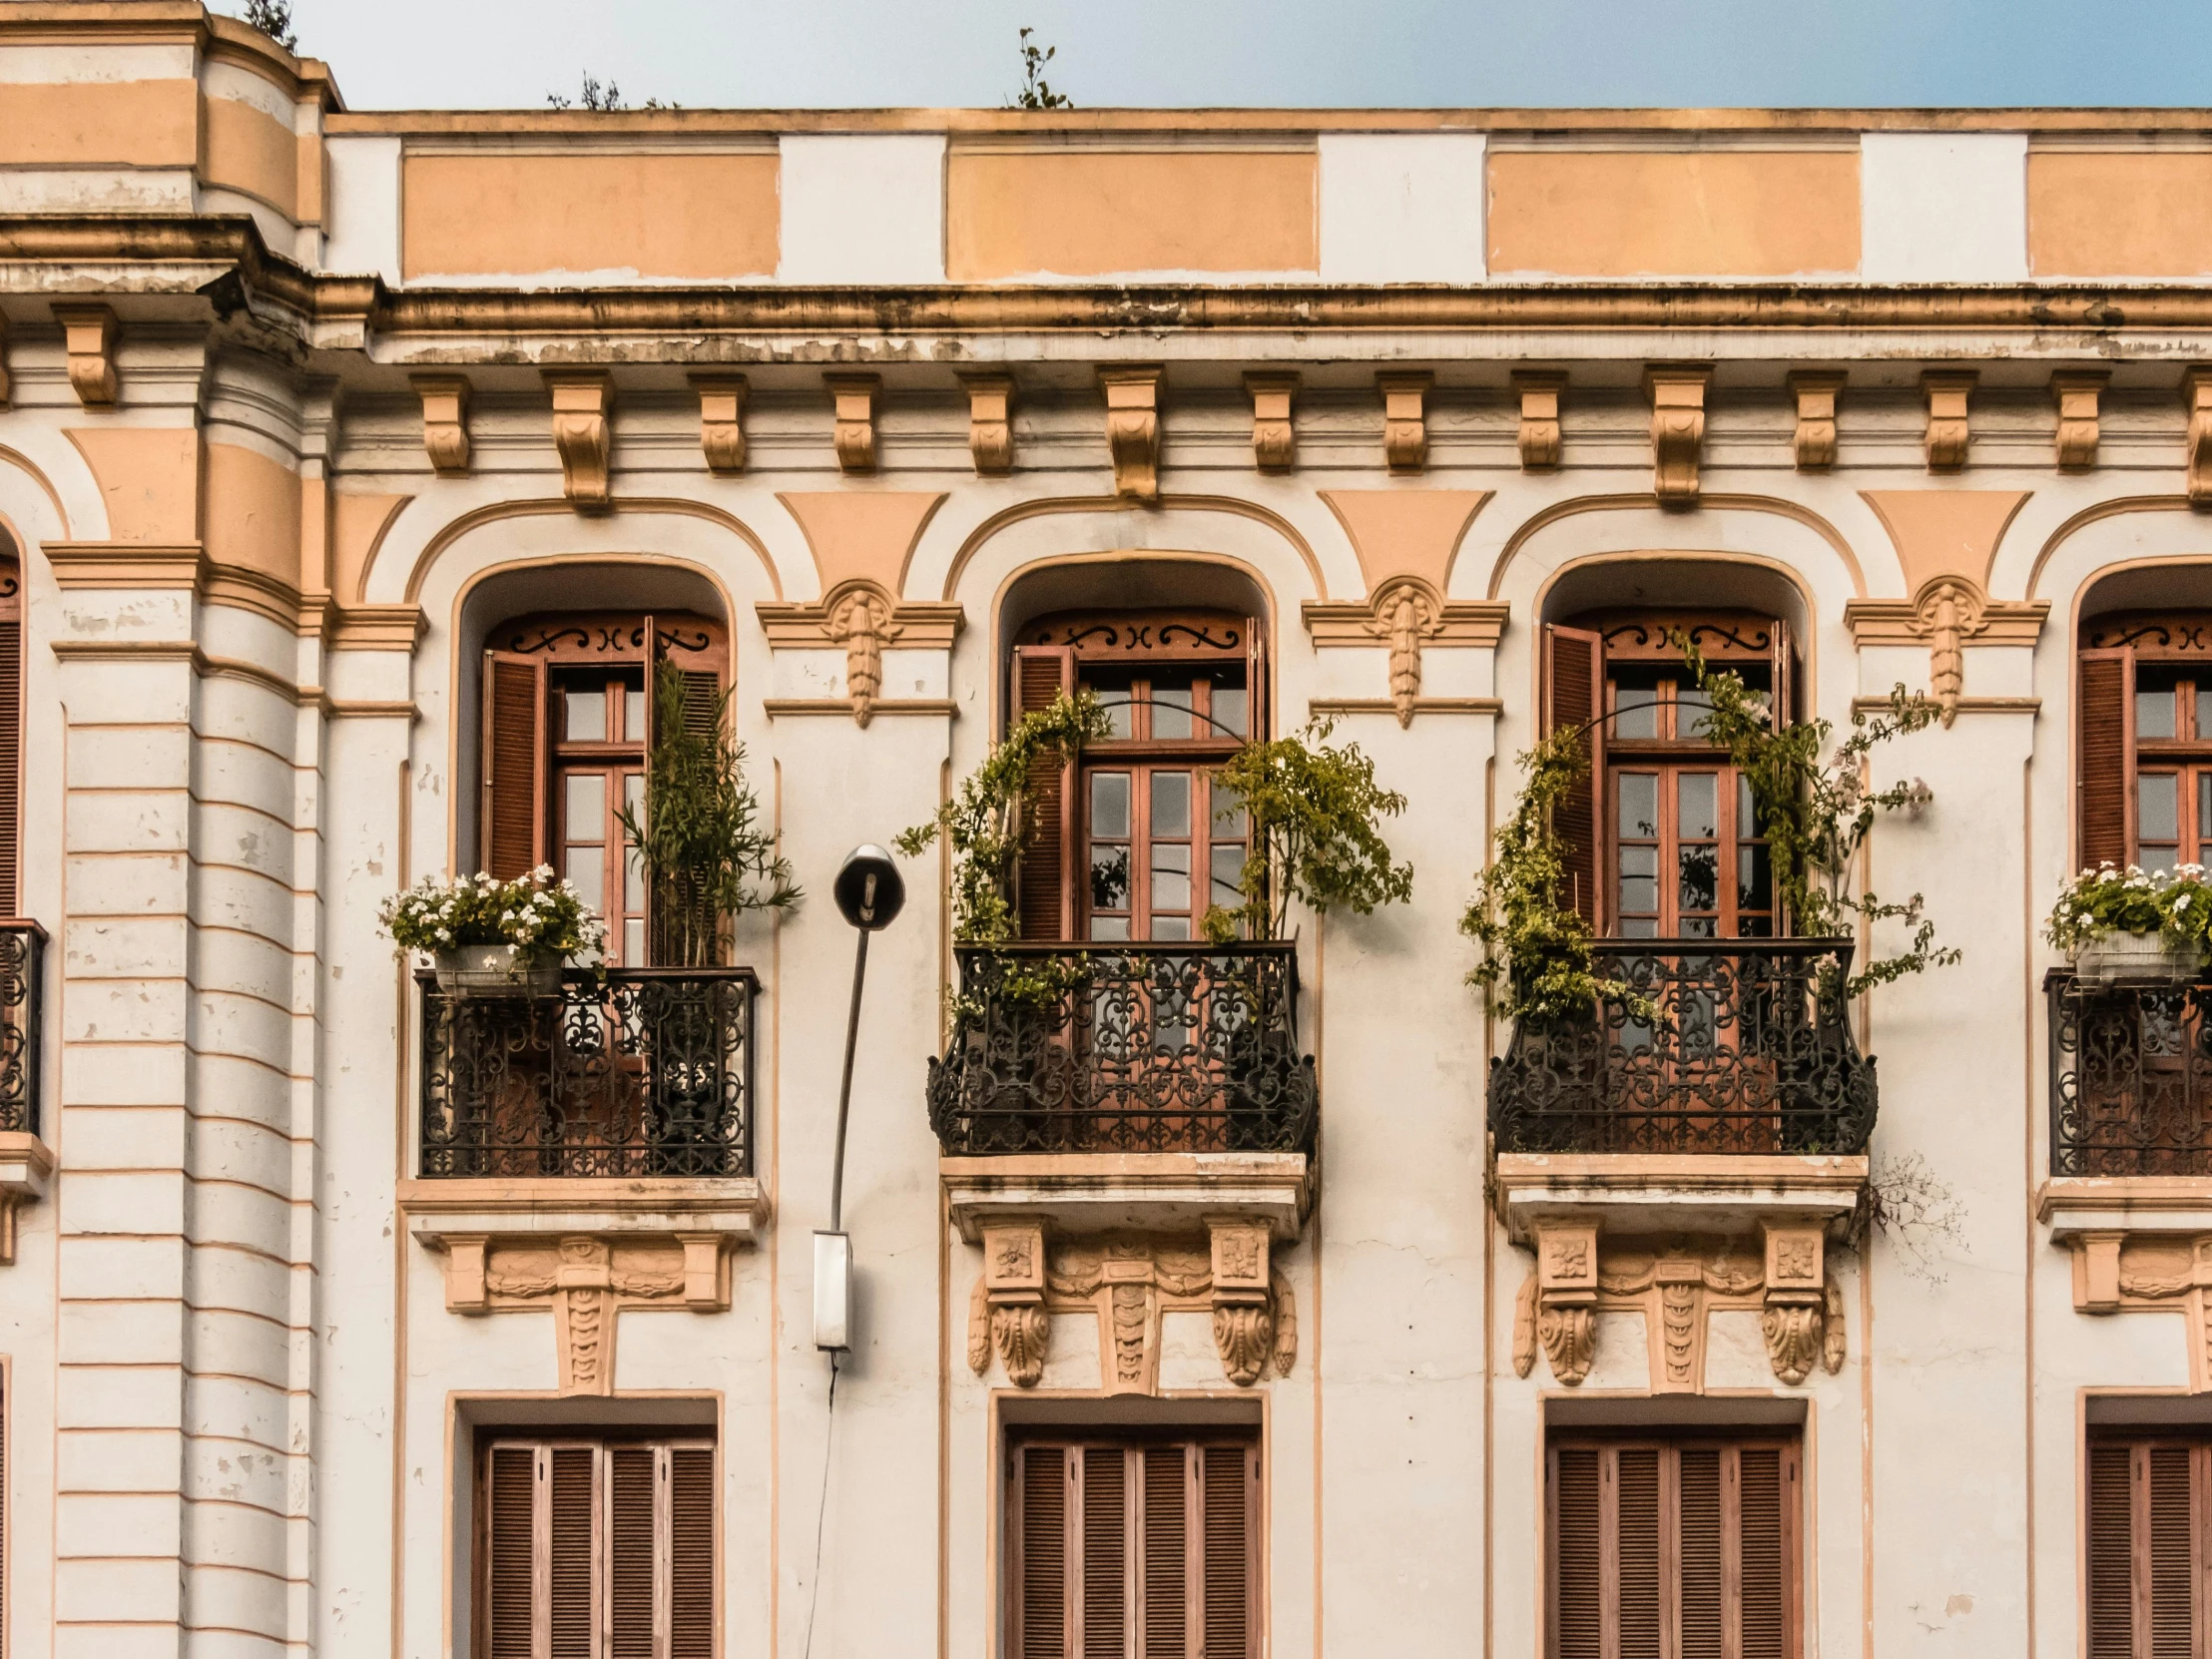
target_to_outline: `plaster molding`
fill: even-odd
[[[1256,463],[1263,472],[1291,471],[1296,465],[1294,405],[1301,378],[1296,372],[1248,372],[1243,379],[1254,406],[1253,444]]]
[[[1515,371],[1509,378],[1519,403],[1517,444],[1520,466],[1524,472],[1549,472],[1561,465],[1562,437],[1560,422],[1560,400],[1569,376],[1557,371]]]
[[[2188,503],[2193,508],[2212,507],[2212,366],[2194,366],[2186,371],[2183,380],[2183,396],[2187,417],[2185,445],[2186,492]]]
[[[1165,370],[1157,364],[1099,368],[1098,375],[1107,403],[1106,432],[1117,496],[1153,503],[1160,498],[1158,467],[1160,439],[1159,396]]]
[[[12,382],[8,365],[7,349],[9,342],[8,325],[4,314],[0,314],[0,409],[8,408],[12,399]]]
[[[1383,404],[1385,458],[1392,472],[1418,472],[1425,467],[1427,448],[1425,400],[1434,378],[1428,371],[1380,372],[1375,380]]]
[[[81,404],[87,407],[114,406],[118,395],[116,348],[119,326],[115,312],[105,304],[55,304],[52,308],[53,320],[63,328],[68,379]]]
[[[1925,445],[1928,470],[1933,473],[1953,473],[1963,470],[1967,463],[1970,437],[1969,407],[1971,394],[1978,381],[1978,370],[1927,370],[1921,378],[1927,406]]]
[[[971,1371],[982,1376],[995,1353],[1010,1382],[1023,1389],[1038,1385],[1048,1355],[1051,1314],[1095,1313],[1100,1325],[1101,1391],[1108,1394],[1158,1394],[1162,1315],[1173,1312],[1208,1312],[1225,1376],[1239,1387],[1252,1387],[1270,1373],[1288,1378],[1297,1362],[1298,1334],[1295,1299],[1288,1281],[1270,1262],[1271,1229],[1265,1222],[1219,1217],[1207,1220],[1203,1246],[1121,1237],[1092,1240],[1055,1239],[1038,1218],[995,1216],[979,1226],[984,1261],[970,1298],[967,1358]]]
[[[1927,644],[1931,654],[1930,690],[1947,728],[1969,700],[1964,697],[1964,643],[1974,641],[1993,646],[2032,646],[2040,635],[2050,608],[2048,603],[1988,600],[1978,584],[1962,576],[1940,575],[1930,578],[1911,601],[1855,600],[1846,603],[1843,619],[1857,646]]]
[[[427,630],[427,615],[418,604],[337,606],[326,632],[331,650],[378,650],[411,652]]]
[[[2047,1177],[2035,1194],[2036,1220],[2052,1228],[2055,1241],[2062,1242],[2081,1229],[2117,1230],[2135,1233],[2167,1232],[2212,1234],[2212,1181],[2201,1177]]]
[[[881,386],[880,376],[872,373],[829,373],[822,378],[833,401],[833,446],[840,471],[848,475],[871,473],[877,466],[877,407]]]
[[[1651,433],[1654,462],[1654,492],[1663,507],[1688,507],[1697,504],[1702,441],[1705,427],[1705,398],[1714,372],[1709,364],[1650,365],[1644,372],[1645,388],[1651,403]]]
[[[764,699],[761,708],[770,719],[816,716],[836,716],[850,718],[853,713],[850,699],[824,698],[820,699]],[[957,718],[959,711],[954,701],[940,699],[878,699],[871,704],[870,717],[911,716]]]
[[[1493,1186],[1496,1210],[1514,1244],[1527,1244],[1540,1227],[1562,1222],[1587,1222],[1617,1234],[1733,1235],[1753,1231],[1768,1221],[1816,1224],[1840,1230],[1861,1205],[1869,1177],[1867,1157],[1831,1155],[1563,1154],[1501,1153],[1496,1156]]]
[[[462,375],[416,374],[408,377],[422,404],[424,449],[435,471],[442,476],[466,475],[472,453],[468,419],[471,390],[469,380]]]
[[[1265,1223],[1280,1243],[1298,1239],[1314,1199],[1315,1172],[1303,1153],[1099,1153],[940,1158],[940,1180],[951,1221],[968,1243],[980,1243],[987,1222],[1008,1214],[1049,1224],[1057,1236],[1079,1237],[1112,1232],[1173,1232],[1197,1229],[1210,1217]]]
[[[883,647],[896,643],[911,649],[949,650],[962,625],[965,613],[959,603],[895,601],[881,583],[866,577],[842,581],[818,603],[759,602],[755,608],[773,649],[820,649],[839,646],[845,651],[847,703],[856,725],[866,728],[878,703],[881,688]]]
[[[1710,1318],[1718,1310],[1758,1311],[1770,1369],[1784,1386],[1801,1386],[1817,1366],[1836,1376],[1848,1355],[1842,1289],[1827,1272],[1823,1224],[1769,1220],[1752,1239],[1676,1239],[1663,1244],[1606,1237],[1594,1221],[1547,1223],[1532,1238],[1536,1261],[1516,1297],[1512,1360],[1517,1376],[1529,1377],[1540,1345],[1556,1380],[1570,1387],[1586,1382],[1595,1351],[1596,1318],[1602,1313],[1635,1312],[1643,1317],[1652,1393],[1704,1393]]]
[[[1367,606],[1307,601],[1300,612],[1316,647],[1373,646],[1380,643],[1387,647],[1390,705],[1401,727],[1408,726],[1420,704],[1421,652],[1424,642],[1494,650],[1504,626],[1510,606],[1495,601],[1445,601],[1431,583],[1408,574],[1383,581]]]
[[[749,380],[745,374],[700,372],[689,375],[690,382],[700,397],[702,450],[710,472],[718,476],[735,476],[744,473],[747,451],[743,420],[749,393]]]
[[[2049,383],[2056,410],[2055,446],[2057,467],[2063,472],[2081,472],[2095,468],[2099,439],[2099,409],[2101,393],[2110,378],[2110,371],[2073,369],[2054,372]]]
[[[207,556],[204,546],[198,542],[170,545],[135,542],[84,542],[43,543],[57,586],[65,590],[189,590],[198,603],[228,605],[263,617],[296,633],[313,608],[305,606],[298,591],[277,577],[253,567],[218,563]]]
[[[1842,370],[1798,370],[1787,375],[1787,384],[1796,406],[1796,423],[1793,441],[1794,462],[1799,471],[1824,471],[1834,466],[1838,456],[1839,438],[1837,420],[1839,398],[1849,376]]]
[[[2198,1233],[2077,1228],[2062,1237],[2072,1256],[2072,1292],[2076,1313],[2093,1316],[2138,1313],[2182,1314],[2191,1393],[2212,1393],[2212,1231]]]
[[[1386,715],[1396,719],[1398,712],[1396,704],[1389,699],[1309,699],[1308,708],[1312,716],[1325,718],[1362,715]],[[1502,716],[1503,700],[1494,698],[1416,698],[1412,705],[1414,714]]]
[[[545,370],[541,373],[552,399],[552,436],[562,464],[564,495],[577,511],[596,513],[611,511],[611,417],[614,395],[613,379],[603,371]]]
[[[1001,475],[1012,471],[1014,450],[1011,421],[1015,384],[1010,373],[967,374],[960,377],[969,398],[969,447],[974,469],[979,476]]]
[[[0,1266],[13,1266],[17,1252],[17,1213],[22,1204],[42,1201],[49,1193],[55,1162],[52,1152],[38,1135],[23,1131],[0,1132]]]

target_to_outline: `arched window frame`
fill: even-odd
[[[2077,823],[2082,866],[2142,864],[2152,868],[2212,860],[2212,610],[2131,610],[2100,615],[2082,623],[2076,659]]]

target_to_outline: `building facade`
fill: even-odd
[[[0,1351],[1,1620],[12,1659],[314,1653],[334,1659],[1485,1655],[1485,1659],[2212,1654],[2212,1038],[2189,988],[2085,989],[2040,930],[2059,881],[2087,860],[2200,860],[2212,809],[2212,123],[2200,112],[350,112],[328,70],[187,0],[0,7]],[[1848,723],[1903,682],[1942,719],[1874,753],[1872,785],[1925,779],[1933,800],[1877,829],[1860,868],[1886,898],[1920,892],[1957,963],[1845,999],[1834,941],[1790,941],[1745,786],[1709,743],[1670,636],[1688,632],[1792,719]],[[906,909],[872,941],[841,1197],[856,1264],[851,1348],[835,1365],[814,1345],[815,1232],[827,1226],[853,936],[829,895],[844,852],[928,820],[1021,712],[1087,686],[1111,706],[1113,735],[1035,781],[1051,810],[1020,864],[1016,946],[956,947],[941,848],[905,860]],[[1289,941],[1192,942],[1248,842],[1210,775],[1240,745],[1323,718],[1407,802],[1383,828],[1414,888],[1373,915],[1295,913]],[[1594,771],[1562,810],[1573,898],[1666,1012],[1550,1035],[1490,1017],[1458,921],[1539,737],[1586,725]],[[663,663],[729,722],[806,898],[737,922],[687,967],[623,858]],[[425,873],[562,868],[609,918],[607,968],[537,997],[450,997],[379,934],[378,904]]]

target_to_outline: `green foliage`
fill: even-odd
[[[1750,786],[1768,846],[1778,899],[1793,933],[1809,938],[1851,935],[1858,922],[1900,921],[1913,929],[1907,949],[1872,960],[1845,985],[1847,996],[1960,959],[1958,949],[1936,947],[1934,922],[1923,915],[1923,894],[1902,902],[1885,901],[1872,891],[1855,891],[1861,849],[1880,816],[1898,812],[1919,813],[1934,797],[1926,784],[1916,779],[1873,792],[1865,782],[1866,761],[1877,746],[1927,728],[1938,717],[1936,706],[1896,685],[1886,712],[1872,717],[1855,711],[1850,735],[1823,761],[1834,728],[1820,718],[1777,729],[1767,698],[1749,690],[1738,674],[1714,671],[1692,642],[1681,641],[1686,664],[1711,705],[1698,731],[1723,748]]]
[[[574,99],[555,91],[546,95],[547,105],[554,110],[566,110],[580,104],[584,110],[603,113],[623,111],[630,107],[620,92],[618,84],[612,80],[602,83],[587,70],[581,73],[580,98]],[[677,110],[683,107],[675,101],[649,97],[641,107],[645,110]]]
[[[1333,724],[1317,720],[1296,735],[1271,742],[1250,742],[1213,778],[1229,803],[1216,809],[1216,818],[1247,814],[1251,847],[1238,879],[1243,901],[1233,909],[1214,904],[1202,920],[1207,939],[1223,944],[1241,935],[1271,940],[1284,936],[1290,899],[1297,896],[1319,915],[1342,905],[1362,914],[1411,896],[1412,866],[1394,863],[1377,821],[1402,813],[1406,798],[1377,786],[1373,762],[1355,745],[1327,747]]]
[[[1011,886],[1018,859],[1035,827],[1035,805],[1027,797],[1028,774],[1034,761],[1049,755],[1064,765],[1072,762],[1084,744],[1103,740],[1109,733],[1108,717],[1090,692],[1070,699],[1063,691],[1049,707],[1024,715],[929,822],[902,831],[893,843],[903,856],[917,856],[942,834],[952,854],[952,924],[954,940],[967,945],[1011,942],[1019,930]]]
[[[1528,776],[1514,809],[1495,836],[1495,859],[1476,876],[1474,894],[1459,923],[1460,929],[1483,947],[1483,960],[1467,975],[1503,1017],[1541,1021],[1586,1012],[1600,1000],[1628,1002],[1632,1016],[1650,1023],[1656,1012],[1624,982],[1597,974],[1588,923],[1564,901],[1565,870],[1560,841],[1552,828],[1553,811],[1588,774],[1589,761],[1582,728],[1552,733],[1518,760]]]
[[[743,773],[744,749],[728,733],[728,690],[716,698],[710,730],[695,729],[688,719],[685,676],[664,662],[654,680],[655,741],[646,758],[643,812],[627,806],[617,815],[633,856],[639,860],[671,965],[707,966],[716,959],[722,918],[757,908],[785,908],[802,896],[787,860],[778,854],[775,833],[759,823],[760,806]]]
[[[2183,864],[2173,869],[2147,872],[2131,864],[2123,872],[2108,862],[2082,872],[2063,884],[2044,931],[2052,944],[2070,953],[2109,933],[2161,934],[2173,944],[2203,947],[2212,942],[2212,887],[2201,864]]]
[[[1072,98],[1054,91],[1042,78],[1043,67],[1056,56],[1056,47],[1039,47],[1030,43],[1033,28],[1023,26],[1019,32],[1024,74],[1023,84],[1007,107],[1029,110],[1073,109]]]
[[[542,865],[509,882],[481,872],[449,880],[441,874],[428,875],[411,887],[384,900],[378,911],[380,924],[402,954],[411,950],[432,954],[465,946],[512,945],[529,954],[570,958],[602,950],[606,925],[585,906],[575,888],[564,879],[556,881],[551,866]]]
[[[293,29],[290,0],[247,0],[243,20],[267,35],[276,44],[288,52],[297,53],[297,40]]]

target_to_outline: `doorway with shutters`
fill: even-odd
[[[2153,870],[2212,860],[2212,611],[2124,611],[2095,617],[2082,624],[2079,642],[2076,750],[2080,867],[2138,864]]]
[[[1004,1652],[1014,1659],[1258,1659],[1263,1621],[1261,1458],[1256,1431],[1229,1429],[1163,1430],[1043,1429],[1020,1433],[1008,1444],[1003,1485],[1006,1555],[1002,1576]]]
[[[719,622],[690,613],[541,613],[502,623],[488,632],[482,661],[479,867],[506,880],[544,863],[569,880],[608,924],[607,961],[612,966],[646,966],[664,960],[642,871],[628,851],[617,814],[643,802],[645,758],[655,739],[654,676],[664,663],[684,676],[687,720],[711,724],[730,667],[726,632]]]
[[[1802,1652],[1803,1483],[1798,1435],[1672,1429],[1649,1434],[1553,1432],[1546,1456],[1545,1659],[1797,1659]]]

